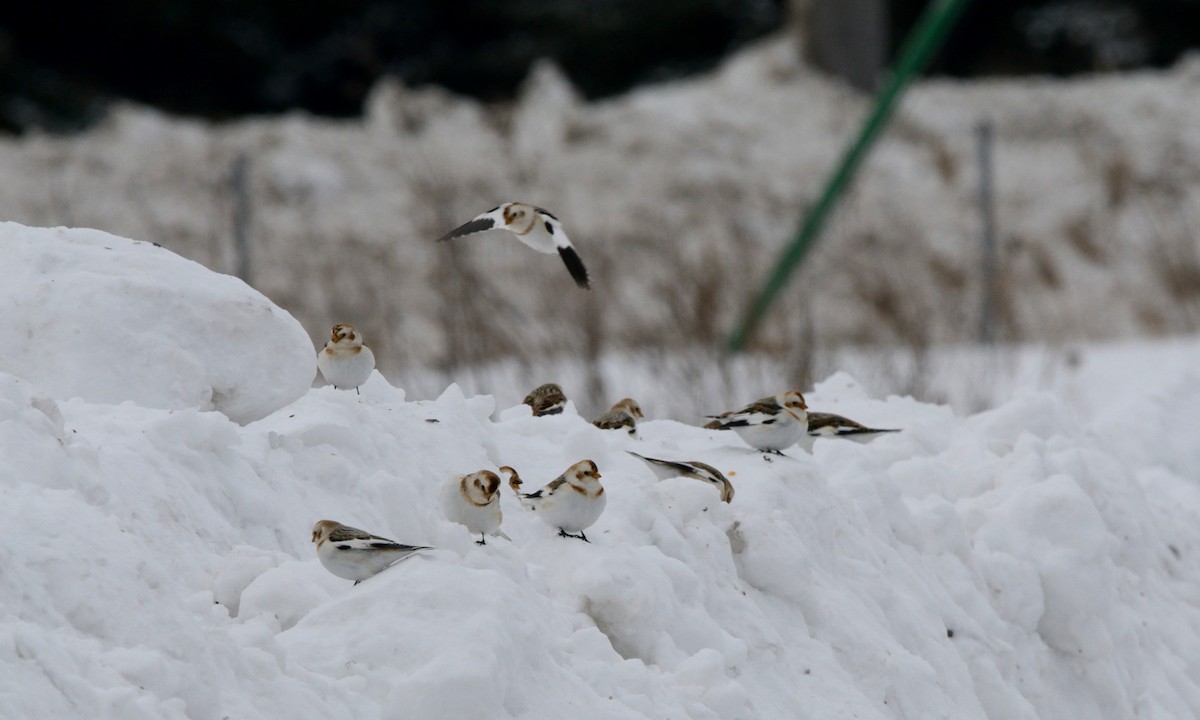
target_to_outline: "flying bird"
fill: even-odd
[[[478,533],[482,536],[476,543],[482,545],[486,545],[486,534],[498,534],[502,519],[499,488],[502,481],[496,473],[486,470],[482,470],[471,474],[459,477],[452,477],[443,484],[440,494],[441,505],[446,518],[453,522],[463,525],[472,533]]]
[[[574,464],[561,475],[536,492],[525,494],[520,491],[522,482],[515,469],[508,466],[500,467],[500,471],[509,474],[509,484],[523,505],[535,512],[549,525],[558,529],[560,537],[574,537],[589,542],[583,531],[596,522],[606,505],[605,491],[599,480],[601,476],[595,463],[590,460],[583,460]]]
[[[428,547],[401,544],[331,520],[321,520],[315,524],[312,533],[312,542],[316,543],[318,557],[323,566],[337,577],[353,580],[355,585],[368,578],[422,550],[432,549]]]
[[[584,289],[590,289],[588,273],[581,259],[565,233],[559,220],[548,211],[526,203],[510,202],[501,205],[480,215],[440,237],[438,242],[493,229],[503,229],[512,233],[524,244],[539,252],[547,254],[558,253],[578,286]]]
[[[527,395],[522,402],[531,407],[533,416],[539,416],[561,414],[565,406],[567,399],[560,386],[554,383],[546,383],[536,388]]]
[[[338,389],[354,388],[357,394],[360,385],[367,381],[375,365],[375,359],[371,350],[363,344],[364,337],[350,323],[337,323],[332,327],[331,338],[317,355],[317,366],[325,380]]]
[[[714,419],[703,427],[707,429],[733,430],[749,445],[757,450],[782,455],[782,450],[798,442],[807,430],[807,406],[801,392],[790,390],[775,396],[762,398],[739,410],[727,412],[717,416],[707,416]]]
[[[631,455],[644,461],[660,481],[680,476],[692,478],[715,486],[719,492],[721,500],[726,503],[731,503],[735,493],[733,486],[723,473],[711,465],[699,461],[691,460],[686,461],[661,459],[644,456],[632,451],[626,451]]]

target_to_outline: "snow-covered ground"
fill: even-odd
[[[546,65],[533,72],[518,102],[498,108],[436,90],[382,82],[359,120],[333,121],[298,114],[217,124],[167,116],[144,108],[120,105],[95,130],[72,137],[35,136],[0,141],[0,218],[41,226],[86,226],[159,243],[214,270],[230,272],[237,266],[232,235],[237,194],[230,173],[239,155],[247,159],[251,284],[297,316],[315,342],[337,321],[353,322],[372,340],[382,369],[394,377],[432,365],[456,369],[507,356],[529,362],[547,353],[571,358],[640,348],[673,349],[713,345],[729,333],[869,109],[869,100],[806,67],[787,38],[748,47],[712,73],[595,103],[582,102],[562,76]],[[823,237],[762,329],[763,348],[784,353],[801,344],[828,350],[848,344],[935,346],[977,337],[983,284],[977,194],[976,124],[987,119],[996,127],[997,335],[1017,342],[1080,341],[1200,331],[1200,72],[1194,58],[1169,70],[1060,80],[1029,78],[967,82],[925,80],[913,87]],[[484,210],[511,199],[535,202],[560,216],[594,277],[594,292],[577,291],[555,257],[541,257],[503,237],[477,237],[441,246],[432,240]]]
[[[415,401],[377,372],[357,394],[320,386],[295,399],[276,392],[268,370],[313,365],[314,348],[290,342],[295,323],[285,311],[230,313],[230,305],[262,302],[255,292],[154,247],[92,232],[33,229],[0,225],[0,245],[32,239],[5,279],[44,292],[20,310],[29,332],[8,327],[0,366],[0,716],[16,718],[722,718],[1179,718],[1200,715],[1200,383],[1195,342],[1084,352],[1070,392],[1020,392],[973,416],[906,397],[872,397],[851,376],[837,373],[805,394],[811,406],[904,431],[866,445],[828,441],[768,463],[730,435],[660,418],[643,422],[638,440],[592,427],[570,405],[562,416],[531,418],[524,407],[448,387],[436,399]],[[535,488],[583,457],[598,463],[610,501],[586,543],[560,538],[505,490],[503,538],[478,547],[466,530],[443,519],[436,500],[440,484],[454,475],[510,463]],[[355,586],[323,570],[309,541],[312,523],[324,517],[436,549]],[[193,289],[186,319],[171,338],[128,331],[127,319],[177,311],[147,291],[98,290],[86,300],[57,288],[97,248],[112,254],[115,288],[162,284]],[[224,367],[231,354],[242,362],[229,387],[259,388],[257,420],[239,425],[192,391],[193,369],[153,354],[174,343],[199,368]],[[733,481],[737,498],[726,506],[711,487],[682,478],[660,482],[626,450],[713,463]],[[119,351],[141,358],[145,387],[92,397],[127,361]],[[90,325],[73,346],[42,345],[39,331],[73,322]],[[1141,354],[1157,358],[1151,385],[1139,372]]]

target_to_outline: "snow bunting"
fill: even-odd
[[[800,439],[800,445],[810,453],[816,439],[825,438],[837,438],[853,440],[862,443],[866,443],[882,434],[896,432],[900,429],[886,429],[870,428],[843,416],[831,413],[815,412],[807,412],[807,432]]]
[[[525,397],[522,403],[531,406],[533,416],[561,414],[567,399],[560,386],[554,383],[546,383],[536,388]]]
[[[321,520],[315,524],[312,533],[312,542],[317,543],[317,554],[323,566],[337,577],[354,580],[356,584],[407,558],[417,551],[432,549],[428,547],[404,545],[331,520]]]
[[[486,545],[486,535],[497,533],[502,520],[499,489],[501,481],[498,475],[488,470],[482,470],[465,476],[451,478],[444,483],[440,493],[440,502],[446,518],[453,522],[466,526],[471,533],[479,533],[481,537],[477,544]]]
[[[660,481],[681,476],[692,478],[714,485],[720,493],[721,500],[726,503],[730,503],[734,497],[735,491],[729,480],[718,470],[714,467],[705,463],[693,460],[685,461],[669,460],[647,457],[631,451],[626,452],[644,461]]]
[[[782,450],[796,443],[807,430],[807,406],[800,391],[791,390],[772,397],[762,398],[740,410],[727,412],[717,416],[708,416],[714,419],[703,427],[707,429],[733,430],[749,445],[761,451],[782,454]]]
[[[595,523],[606,506],[605,490],[599,481],[601,476],[595,463],[590,460],[583,460],[574,464],[561,475],[536,492],[525,494],[520,491],[522,481],[514,469],[507,466],[501,467],[499,471],[509,473],[509,483],[523,505],[538,513],[542,520],[552,527],[558,528],[560,536],[578,538],[590,543],[583,531]]]
[[[627,428],[627,432],[632,436],[636,434],[636,420],[644,418],[641,408],[633,398],[624,398],[617,403],[607,412],[592,422],[597,427],[603,429],[616,429]]]
[[[549,254],[558,253],[578,286],[590,290],[588,275],[583,263],[563,230],[561,222],[548,211],[526,203],[508,202],[479,215],[470,221],[452,230],[439,238],[439,242],[466,235],[493,229],[503,229],[513,233],[521,242],[539,252]]]
[[[317,362],[318,368],[325,380],[338,389],[354,388],[358,393],[358,387],[368,379],[375,365],[375,359],[372,351],[363,344],[363,336],[350,323],[337,323],[332,327],[331,338],[318,354]]]

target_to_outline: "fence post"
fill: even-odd
[[[252,286],[252,274],[250,236],[251,214],[251,203],[249,191],[249,161],[246,152],[239,152],[233,160],[231,176],[231,189],[233,197],[232,223],[236,262],[236,275],[246,283]]]
[[[990,120],[983,120],[976,126],[976,133],[979,169],[979,188],[978,195],[981,237],[981,262],[982,294],[979,336],[981,344],[990,344],[995,340],[994,325],[995,301],[996,248],[994,206],[994,165],[993,161],[994,127]]]

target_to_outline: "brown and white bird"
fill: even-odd
[[[479,533],[482,538],[475,543],[485,546],[487,534],[497,534],[502,521],[499,489],[501,481],[496,473],[486,470],[482,470],[465,476],[451,478],[444,483],[440,492],[440,502],[446,518],[453,522],[463,525],[472,533]]]
[[[802,394],[794,389],[775,396],[762,398],[741,409],[724,413],[718,416],[708,416],[714,419],[703,427],[707,429],[733,430],[749,445],[760,451],[783,455],[782,450],[797,443],[807,430],[807,406]]]
[[[524,244],[541,253],[550,254],[558,253],[578,286],[590,290],[588,274],[582,261],[564,231],[561,222],[548,211],[530,204],[519,202],[508,202],[481,214],[439,238],[440,242],[467,235],[494,229],[502,229],[511,232]]]
[[[565,406],[567,399],[560,386],[554,383],[547,383],[537,387],[526,396],[522,402],[531,407],[533,416],[539,416],[561,414]]]
[[[680,476],[692,478],[714,486],[718,489],[722,502],[731,503],[735,493],[733,486],[723,473],[711,465],[696,460],[668,460],[644,456],[632,451],[626,451],[631,455],[644,461],[660,481]]]
[[[870,428],[843,416],[831,413],[809,411],[807,415],[807,429],[805,434],[800,438],[799,443],[803,448],[811,453],[815,440],[823,438],[844,439],[851,440],[861,443],[866,443],[883,434],[899,432],[899,429],[888,429]]]
[[[592,422],[597,427],[603,429],[625,429],[631,436],[636,434],[637,420],[645,418],[638,403],[633,398],[624,398],[618,402],[608,411]]]
[[[354,580],[354,585],[407,558],[418,551],[432,549],[428,547],[401,544],[331,520],[321,520],[315,524],[312,533],[312,542],[316,543],[318,557],[323,566],[337,577]]]
[[[371,350],[363,344],[363,336],[350,323],[337,323],[332,327],[331,338],[317,356],[317,366],[325,380],[338,389],[347,389],[354,388],[358,393],[358,387],[368,379],[375,366],[375,359]]]
[[[583,531],[595,523],[607,505],[604,488],[599,481],[601,476],[595,463],[590,460],[582,460],[572,465],[560,476],[535,492],[527,494],[521,492],[522,481],[516,471],[507,465],[499,470],[509,474],[509,484],[523,505],[535,512],[549,525],[558,529],[560,536],[578,538],[590,543]]]

